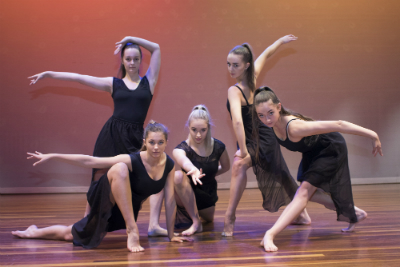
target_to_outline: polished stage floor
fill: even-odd
[[[385,185],[363,185],[353,186],[355,204],[368,212],[368,218],[359,224],[354,233],[342,233],[340,229],[346,227],[346,223],[336,221],[335,213],[317,204],[309,203],[307,209],[313,221],[310,226],[290,226],[277,236],[275,243],[280,249],[275,253],[266,253],[259,245],[264,233],[276,220],[282,211],[271,213],[264,211],[261,206],[261,195],[258,189],[246,189],[237,211],[235,234],[233,237],[222,237],[223,221],[230,190],[220,190],[214,223],[204,224],[204,232],[194,235],[194,243],[170,243],[166,237],[147,237],[147,231],[149,215],[149,204],[145,203],[139,215],[138,223],[142,245],[146,250],[141,253],[129,253],[126,248],[126,236],[124,231],[109,233],[98,248],[89,250],[81,247],[74,247],[70,242],[20,239],[12,236],[11,230],[22,230],[33,224],[42,227],[55,224],[72,224],[83,216],[85,204],[85,194],[6,195],[0,195],[0,265],[11,266],[267,266],[400,266],[400,184],[387,184]],[[165,227],[165,217],[163,212],[161,222]]]

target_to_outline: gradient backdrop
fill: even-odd
[[[171,132],[167,153],[188,136],[184,124],[193,106],[202,103],[208,106],[214,121],[213,136],[225,142],[232,161],[236,143],[226,105],[227,89],[236,82],[227,73],[226,56],[234,46],[247,41],[251,44],[256,56],[277,39],[286,34],[295,34],[300,39],[281,48],[268,62],[259,78],[257,86],[268,85],[275,90],[285,106],[320,120],[347,120],[378,131],[383,145],[384,157],[372,158],[371,140],[346,134],[353,183],[400,182],[400,91],[400,0],[368,0],[360,1],[336,0],[328,1],[306,0],[302,1],[294,0],[271,1],[267,0],[145,0],[126,1],[74,0],[0,0],[0,180],[0,193],[49,192],[85,192],[90,182],[90,170],[55,162],[35,167],[26,158],[27,151],[91,154],[100,129],[112,113],[113,103],[109,94],[74,83],[47,79],[30,86],[27,77],[48,70],[74,72],[96,76],[116,76],[120,59],[113,55],[114,43],[129,35],[141,37],[160,44],[162,56],[161,72],[147,120],[153,119],[167,125]],[[296,175],[301,154],[283,151],[292,175]],[[221,189],[229,186],[230,172],[218,178]],[[249,187],[256,186],[254,174],[249,170]],[[145,52],[142,75],[148,67],[149,55]]]

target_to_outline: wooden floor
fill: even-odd
[[[147,202],[140,213],[138,223],[142,245],[146,251],[141,253],[129,253],[126,248],[126,236],[123,230],[108,234],[98,248],[89,250],[81,247],[74,247],[70,242],[20,239],[12,236],[11,230],[24,229],[32,223],[40,227],[56,224],[70,224],[78,220],[83,215],[85,203],[85,194],[11,195],[0,195],[0,265],[29,266],[243,266],[400,266],[400,184],[389,184],[385,185],[373,185],[353,186],[355,204],[368,212],[369,217],[359,225],[354,233],[341,233],[340,229],[348,225],[335,221],[335,213],[313,203],[307,204],[308,211],[313,221],[311,226],[290,226],[275,239],[280,251],[273,253],[265,253],[259,244],[264,233],[275,221],[281,212],[269,213],[262,209],[260,192],[256,189],[247,189],[240,203],[237,213],[236,229],[234,237],[220,237],[223,226],[223,218],[229,194],[228,190],[219,191],[220,200],[217,204],[215,223],[204,225],[205,231],[194,236],[195,241],[191,243],[170,243],[166,237],[149,238],[146,236],[149,216],[149,207]],[[163,213],[161,223],[165,226],[165,217]]]

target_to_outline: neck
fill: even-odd
[[[126,79],[133,82],[138,82],[140,79],[139,73],[128,73],[128,71],[123,79]]]
[[[199,149],[206,149],[205,144],[205,140],[203,140],[203,142],[199,144],[197,143],[193,140],[192,140],[190,136],[189,136],[187,140],[185,141],[187,142],[189,146]]]
[[[153,166],[158,165],[161,160],[161,157],[163,153],[160,154],[160,157],[155,158],[151,156],[150,155],[146,150],[145,152],[145,161],[151,166]]]
[[[236,79],[238,85],[244,88],[248,88],[248,85],[246,79],[243,78],[243,76],[241,76]]]
[[[282,130],[286,131],[286,116],[283,116],[281,115],[278,120],[274,126],[275,127],[279,128],[278,129],[278,130]]]

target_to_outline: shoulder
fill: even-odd
[[[142,77],[140,83],[144,83],[142,84],[149,86],[149,81],[147,77],[147,75],[146,75]]]
[[[181,149],[186,151],[186,150],[188,146],[186,142],[187,141],[182,141],[182,142],[178,144],[175,148],[176,149]]]
[[[175,164],[172,158],[167,154],[165,154],[166,156],[166,161],[165,165],[166,164],[165,168],[167,171],[168,174],[173,168]]]
[[[236,86],[234,85],[228,88],[228,95],[231,94],[241,94],[240,91],[240,89]]]
[[[214,140],[214,145],[217,147],[226,149],[225,148],[225,144],[221,141],[215,138],[213,138]]]

